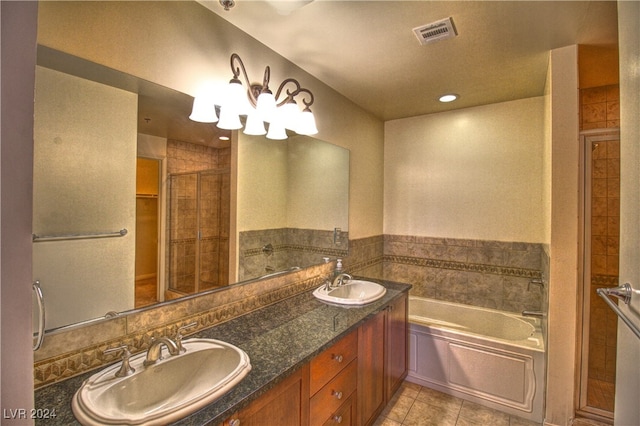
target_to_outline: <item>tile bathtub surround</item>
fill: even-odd
[[[383,279],[383,258],[384,238],[382,235],[349,240],[349,255],[345,260],[344,265],[344,269],[351,274],[356,275]]]
[[[410,236],[384,235],[384,278],[413,284],[412,295],[519,313],[523,310],[540,310],[545,306],[547,284],[544,288],[529,283],[533,279],[540,279],[542,275],[543,246],[539,244]]]
[[[267,280],[235,286],[222,291],[180,300],[168,305],[154,307],[140,311],[128,313],[112,319],[62,330],[46,335],[42,348],[34,353],[34,385],[36,389],[101,367],[118,360],[117,354],[104,355],[103,350],[127,344],[133,354],[147,349],[151,338],[165,335],[173,337],[179,327],[195,321],[198,326],[188,330],[186,334],[191,334],[302,293],[320,285],[331,270],[332,264],[312,267],[298,272]]]
[[[345,258],[348,254],[348,232],[342,232],[341,240],[338,244],[334,243],[334,231],[293,228],[279,228],[275,229],[256,230],[239,232],[239,280],[244,280],[258,277],[268,273],[267,269],[272,272],[284,270],[293,266],[305,267],[309,265],[322,263],[324,256],[332,259]],[[273,250],[268,256],[263,251],[263,247],[270,244]]]

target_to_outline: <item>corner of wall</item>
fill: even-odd
[[[563,425],[569,424],[574,415],[576,384],[575,380],[577,337],[576,321],[577,317],[578,255],[578,184],[579,180],[578,161],[579,156],[578,143],[579,135],[577,45],[551,50],[550,72],[551,84],[551,193],[549,308],[548,359],[546,401],[546,421],[552,424]]]

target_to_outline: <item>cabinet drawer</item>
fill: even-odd
[[[343,404],[338,410],[338,411],[332,414],[329,419],[325,422],[323,426],[350,426],[355,425],[356,412],[355,399],[355,392]]]
[[[318,425],[322,424],[343,405],[344,401],[355,391],[357,382],[357,360],[353,360],[332,380],[321,389],[311,398],[310,405],[310,425]]]
[[[310,368],[310,394],[313,395],[327,383],[357,356],[357,331],[345,337],[335,344],[317,356],[311,361]]]

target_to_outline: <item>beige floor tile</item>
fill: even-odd
[[[510,416],[510,426],[539,426],[542,424],[541,423],[521,418],[520,417]]]
[[[376,420],[373,424],[373,426],[402,426],[402,423],[397,422],[391,419],[381,416],[376,419]]]
[[[437,406],[416,400],[403,422],[403,426],[455,426],[458,416],[458,410],[450,410],[441,406]]]
[[[449,410],[460,410],[463,400],[459,398],[437,391],[424,387],[423,387],[416,398],[416,400],[436,406],[442,407]]]
[[[508,414],[474,403],[468,401],[464,401],[460,410],[460,417],[458,423],[459,426],[476,425],[508,426],[509,426],[510,419]]]
[[[423,387],[421,386],[410,382],[404,381],[398,389],[394,395],[395,396],[400,395],[410,397],[415,399]]]
[[[415,400],[416,399],[401,395],[400,396],[396,395],[389,403],[385,408],[382,414],[382,416],[401,423],[403,422],[412,406]]]

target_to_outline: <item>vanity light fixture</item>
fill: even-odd
[[[454,94],[444,94],[446,95],[442,95],[439,99],[440,102],[446,103],[454,101],[458,99],[458,95]]]
[[[269,88],[270,76],[270,67],[266,66],[262,84],[251,84],[244,65],[238,54],[233,53],[230,60],[233,76],[228,85],[221,92],[195,96],[192,113],[189,118],[194,121],[211,123],[218,122],[217,127],[228,130],[242,129],[243,125],[240,119],[241,115],[246,117],[243,133],[251,135],[266,135],[267,138],[279,140],[287,138],[286,129],[291,130],[302,135],[313,135],[318,133],[314,116],[310,108],[314,101],[314,97],[311,91],[302,87],[295,78],[286,78],[277,89],[275,96]],[[246,89],[240,78],[241,74],[245,81]],[[299,100],[303,105],[302,110],[298,104]],[[219,107],[219,117],[215,111]],[[267,133],[265,123],[269,124]]]

